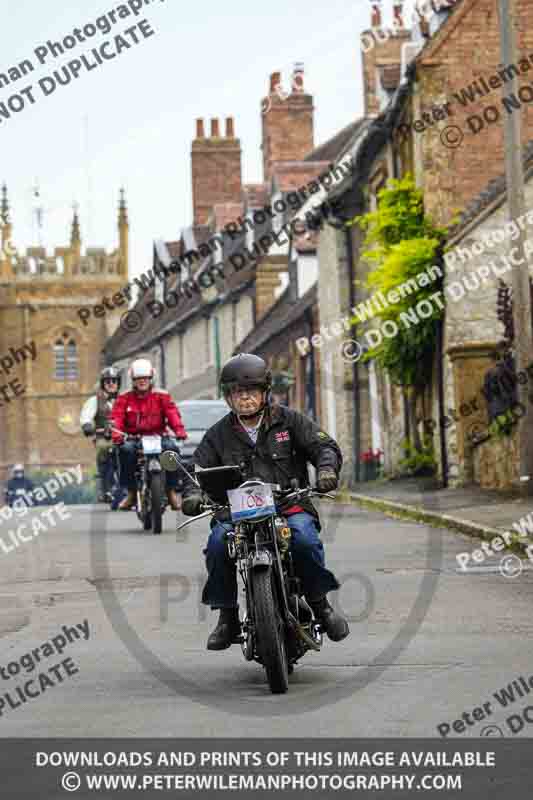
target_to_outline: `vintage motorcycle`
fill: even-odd
[[[22,501],[28,506],[36,505],[36,503],[33,492],[29,490],[21,488],[15,489],[6,489],[5,493],[6,503],[11,508],[16,501]]]
[[[162,528],[162,518],[167,506],[167,501],[165,489],[165,471],[161,463],[162,445],[162,437],[158,435],[131,435],[113,428],[117,432],[122,434],[128,440],[135,441],[137,445],[136,451],[137,455],[135,474],[137,500],[135,509],[138,517],[146,531],[153,530],[153,534],[161,534]]]
[[[316,492],[310,488],[298,489],[296,480],[292,482],[291,489],[281,491],[280,486],[253,479],[243,482],[240,467],[226,466],[196,471],[197,483],[208,499],[204,504],[205,511],[178,526],[178,530],[193,522],[223,510],[229,515],[235,528],[226,535],[228,556],[236,562],[244,587],[246,611],[241,627],[241,645],[245,659],[263,664],[272,693],[285,693],[288,689],[288,678],[298,660],[309,650],[320,651],[322,644],[321,626],[301,592],[301,582],[295,574],[290,548],[291,532],[286,519],[278,510],[279,503],[293,504],[305,497],[317,496],[335,499],[332,495]],[[224,490],[227,496],[227,504],[212,500],[219,497]]]

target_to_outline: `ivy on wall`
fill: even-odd
[[[373,359],[389,373],[392,382],[405,388],[408,395],[413,441],[416,450],[421,450],[422,446],[416,427],[416,405],[418,397],[430,380],[436,345],[437,324],[443,313],[436,302],[429,301],[433,310],[431,316],[420,318],[418,324],[405,325],[401,316],[441,288],[441,280],[422,287],[415,283],[417,276],[428,268],[440,262],[447,229],[436,226],[424,212],[422,191],[417,188],[411,175],[407,174],[401,179],[394,179],[377,194],[378,206],[376,210],[354,218],[349,224],[358,224],[365,234],[363,257],[371,266],[365,287],[374,292],[380,291],[386,298],[388,292],[413,279],[411,286],[417,285],[417,289],[377,312],[375,316],[382,322],[390,320],[396,324],[398,332],[393,338],[383,337],[380,343],[368,351],[366,359]]]

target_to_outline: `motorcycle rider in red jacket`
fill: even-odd
[[[120,395],[115,402],[112,413],[113,431],[112,437],[115,444],[119,445],[120,473],[120,485],[128,490],[128,495],[119,505],[119,510],[128,510],[136,504],[135,479],[135,472],[137,453],[137,444],[134,440],[124,441],[124,437],[119,431],[128,434],[161,435],[163,451],[171,450],[179,454],[176,439],[186,439],[187,435],[178,409],[167,391],[152,388],[156,372],[148,359],[137,359],[130,365],[129,374],[134,389]],[[167,498],[172,509],[179,510],[180,504],[176,491],[178,476],[176,472],[166,472]],[[174,432],[176,438],[164,435],[168,427]]]

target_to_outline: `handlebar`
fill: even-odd
[[[304,496],[313,497],[325,497],[334,500],[335,496],[330,493],[319,492],[307,486],[306,488],[294,490],[293,489],[274,491],[273,494],[279,497],[285,503],[293,499],[299,499]],[[208,502],[202,503],[203,512],[199,515],[192,517],[177,527],[177,531],[189,524],[193,522],[201,519],[209,515],[213,515],[219,511],[227,511],[229,508],[229,504],[222,505]]]
[[[125,432],[113,426],[110,426],[110,430],[123,436],[127,439],[132,440],[140,440],[143,436],[156,435],[163,437],[168,435],[166,434],[158,434],[136,433],[134,434]],[[168,438],[173,438],[179,440],[179,437],[172,431]]]

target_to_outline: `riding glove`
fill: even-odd
[[[324,493],[328,492],[333,491],[338,487],[338,479],[336,473],[332,470],[324,469],[319,471],[318,475],[317,484],[318,491]]]
[[[191,495],[183,499],[182,504],[182,511],[185,515],[190,516],[195,516],[201,513],[203,504],[203,499],[201,495]]]

